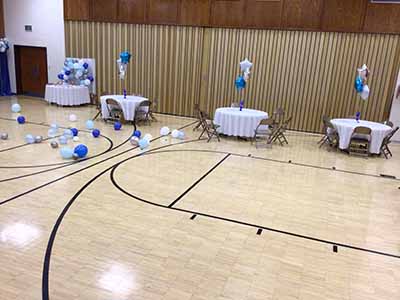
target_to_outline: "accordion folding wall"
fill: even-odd
[[[151,99],[159,99],[159,112],[185,116],[193,116],[194,103],[199,103],[202,108],[212,114],[217,107],[229,105],[240,97],[234,86],[234,81],[239,72],[238,63],[247,56],[254,64],[252,74],[244,93],[245,106],[262,110],[272,113],[275,108],[282,106],[293,119],[290,127],[297,130],[321,132],[321,116],[346,117],[360,110],[367,120],[382,121],[388,118],[400,60],[400,36],[392,34],[351,33],[217,28],[159,25],[149,25],[79,21],[66,21],[66,56],[79,57],[90,57],[96,59],[97,71],[97,92],[121,93],[122,86],[117,73],[116,59],[121,51],[128,50],[133,53],[126,81],[128,92],[142,94]],[[365,102],[356,94],[353,85],[357,67],[365,62],[371,70],[371,76],[368,83],[371,90],[370,98]]]

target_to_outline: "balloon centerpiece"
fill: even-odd
[[[120,57],[117,61],[119,76],[121,80],[124,81],[126,74],[128,65],[132,56],[130,52],[126,51],[120,53]],[[123,82],[124,88],[123,86],[123,91],[124,99],[126,99],[127,93],[124,82]]]
[[[364,63],[362,67],[357,69],[358,75],[357,75],[354,83],[354,87],[356,91],[365,102],[368,99],[370,92],[369,86],[367,84],[367,80],[370,74],[370,71],[365,63]],[[356,116],[356,120],[358,123],[361,117],[361,112],[357,111]]]
[[[58,75],[58,79],[63,82],[69,84],[74,85],[78,85],[90,87],[94,81],[93,72],[89,64],[82,59],[67,58],[64,63],[64,67]]]
[[[250,77],[250,69],[251,69],[253,65],[247,58],[241,62],[240,63],[240,67],[242,74],[237,77],[235,81],[235,85],[239,93],[240,94],[245,87]],[[239,108],[241,112],[242,111],[244,106],[244,101],[245,100],[241,99]]]

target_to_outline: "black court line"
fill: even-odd
[[[178,197],[171,203],[167,206],[171,208],[172,207],[178,202],[188,193],[198,184],[203,180],[210,174],[220,165],[232,154],[228,154],[226,155],[225,155],[223,159],[222,159],[208,171],[201,177],[195,182],[186,190]]]
[[[253,159],[267,161],[284,164],[290,164],[295,166],[299,166],[324,170],[345,173],[355,175],[385,179],[391,180],[400,181],[400,178],[396,178],[395,176],[384,176],[366,173],[336,169],[338,168],[333,169],[330,167],[325,167],[307,164],[300,163],[296,163],[291,161],[287,161],[274,159],[242,154],[235,153],[224,151],[212,150],[190,149],[184,149],[180,150],[165,150],[162,152],[204,152],[224,154],[230,154],[233,156]]]
[[[72,205],[82,192],[96,180],[103,175],[114,168],[115,166],[121,164],[119,163],[114,165],[107,168],[96,175],[84,184],[75,194],[70,200],[64,208],[58,218],[52,229],[46,249],[43,267],[42,278],[42,300],[49,300],[49,277],[50,265],[52,250],[57,233],[60,226],[65,216]],[[158,147],[150,150],[146,152],[136,154],[122,161],[130,160],[142,156],[150,152],[165,148],[180,144],[202,141],[203,140],[195,139],[175,144],[171,144]]]
[[[25,144],[21,144],[7,148],[2,149],[1,148],[0,153],[6,152],[12,150],[13,150],[27,146],[35,144],[38,144],[36,143],[31,144],[27,143],[23,143]],[[42,141],[43,142],[47,141],[53,138],[48,137],[47,138],[43,138]],[[61,136],[62,135],[58,135],[58,136],[53,137],[56,138],[57,138]]]
[[[214,219],[251,227],[277,233],[291,236],[334,246],[334,245],[346,248],[379,255],[400,259],[400,255],[385,252],[377,250],[360,247],[328,240],[305,235],[278,229],[257,224],[250,223],[238,220],[222,217],[215,215],[208,214],[197,211],[184,209],[165,205],[146,200],[130,193],[119,186],[115,179],[115,172],[118,167],[131,159],[132,158],[128,158],[116,164],[112,169],[110,175],[110,179],[114,186],[118,189],[123,193],[139,201],[155,206],[166,209],[169,209],[182,212],[187,213],[191,215],[195,215],[202,216]],[[144,155],[154,155],[159,153],[168,152],[184,152],[188,150],[172,150],[170,151],[155,151],[144,153]],[[205,150],[204,152],[212,152],[214,151]],[[199,152],[199,150],[196,150],[192,152]],[[215,153],[219,153],[218,151]]]
[[[41,185],[35,187],[19,194],[13,196],[0,202],[0,206],[19,198],[30,193],[40,189],[47,186],[71,176],[93,167],[109,160],[127,153],[134,150],[138,148],[139,147],[134,147],[126,150],[116,154],[85,167],[65,175],[48,182]],[[178,129],[180,130],[188,127],[198,122],[194,121]],[[161,136],[157,137],[150,141],[152,142],[162,138]]]

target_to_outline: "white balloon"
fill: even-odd
[[[77,120],[77,116],[74,114],[70,114],[69,117],[69,121],[74,122],[78,121]]]
[[[64,75],[63,77],[65,81],[69,80],[69,76],[68,75]]]
[[[250,69],[253,65],[250,61],[246,58],[244,61],[240,62],[240,67],[242,72],[243,72]]]
[[[367,100],[369,96],[370,92],[368,85],[364,85],[363,90],[360,94],[360,95],[363,100]]]
[[[78,69],[80,69],[80,64],[78,63],[74,63],[73,66],[73,68],[77,70]]]
[[[74,136],[73,139],[74,142],[78,142],[79,141],[79,137],[78,136]]]
[[[173,138],[179,138],[179,130],[175,130],[177,129],[173,130],[171,134]]]
[[[183,131],[179,131],[179,135],[178,138],[183,140],[185,137],[185,133]]]
[[[169,134],[170,133],[170,129],[167,127],[165,126],[160,129],[160,134],[161,136],[165,136]]]
[[[147,134],[142,138],[145,139],[150,143],[150,142],[153,138],[151,134]]]

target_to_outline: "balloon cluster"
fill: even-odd
[[[120,58],[117,60],[119,75],[121,80],[124,80],[125,78],[127,67],[127,66],[129,63],[132,56],[128,51],[125,51],[120,54]]]
[[[65,60],[63,70],[58,74],[58,78],[66,83],[73,85],[80,85],[89,87],[93,83],[94,79],[91,68],[88,63],[81,59],[80,60],[76,59],[69,58]]]
[[[370,92],[370,90],[367,84],[367,79],[369,76],[370,72],[365,63],[362,67],[357,69],[358,74],[355,80],[354,86],[357,92],[361,97],[363,100],[367,100],[369,96]]]
[[[60,150],[60,155],[65,159],[70,159],[72,158],[77,159],[86,157],[88,153],[88,149],[86,145],[82,144],[79,144],[73,149],[69,147],[62,147]]]
[[[9,41],[5,38],[1,38],[0,41],[0,53],[5,53],[9,48]]]
[[[245,88],[247,82],[250,77],[250,70],[253,65],[247,58],[246,59],[241,62],[240,61],[241,74],[236,78],[235,83],[236,88],[240,91]]]

